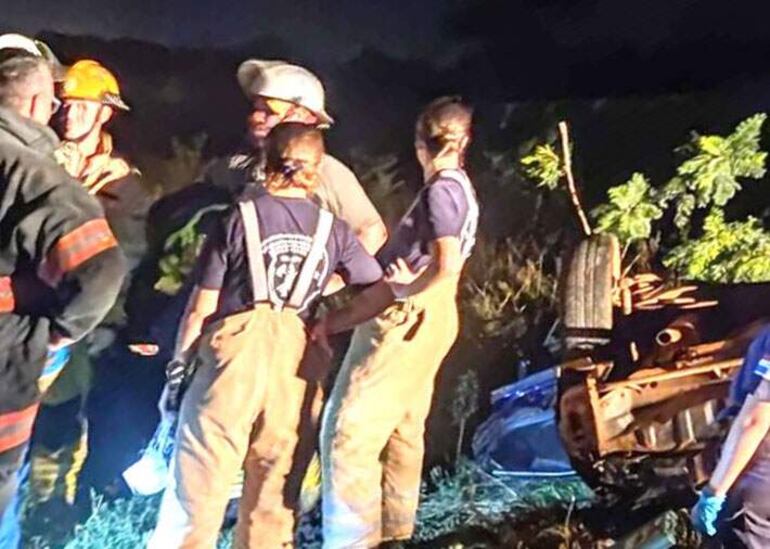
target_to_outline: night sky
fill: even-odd
[[[517,98],[588,96],[704,89],[737,77],[766,75],[770,64],[770,3],[765,0],[745,0],[733,3],[717,0],[306,0],[161,0],[142,2],[134,0],[29,0],[4,2],[0,30],[18,30],[32,34],[45,31],[75,35],[94,35],[107,38],[128,37],[172,46],[233,47],[259,39],[274,39],[290,44],[294,58],[317,68],[350,60],[366,48],[404,59],[419,59],[443,65],[466,61],[468,80],[488,80],[505,94]]]
[[[322,60],[343,59],[355,54],[362,45],[371,46],[401,57],[429,52],[440,39],[442,20],[456,0],[405,0],[386,2],[371,0],[292,0],[277,1],[253,0],[150,0],[143,2],[132,0],[25,0],[4,3],[0,27],[34,33],[46,30],[70,34],[93,34],[110,38],[124,36],[162,43],[171,46],[227,46],[247,41],[261,35],[272,35],[302,43],[302,49]]]

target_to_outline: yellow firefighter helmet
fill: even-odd
[[[62,100],[66,99],[97,101],[105,105],[124,110],[130,110],[127,104],[122,100],[117,80],[111,72],[98,62],[93,60],[81,60],[69,67],[66,72],[59,95]]]

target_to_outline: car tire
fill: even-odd
[[[565,330],[565,348],[566,352],[587,351],[608,344],[613,326],[613,288],[620,275],[620,252],[617,237],[609,234],[598,234],[585,239],[576,247],[569,260],[563,281],[562,302],[562,314]]]

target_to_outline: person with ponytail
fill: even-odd
[[[382,543],[409,539],[412,535],[419,495],[424,448],[424,424],[430,408],[436,374],[458,335],[459,321],[456,297],[463,267],[473,248],[478,221],[478,205],[474,189],[464,168],[466,152],[471,139],[472,110],[455,97],[437,98],[424,109],[416,124],[415,152],[423,171],[425,184],[377,257],[397,300],[377,316],[357,327],[323,415],[320,446],[322,463],[324,548],[375,547]],[[332,312],[316,324],[312,334],[317,340],[353,327],[349,308]]]
[[[375,304],[392,302],[392,292],[382,280],[382,268],[364,249],[348,225],[309,199],[319,181],[319,166],[324,153],[323,137],[319,129],[297,123],[277,125],[268,138],[265,190],[243,198],[206,242],[197,266],[196,283],[182,320],[173,360],[167,368],[170,383],[179,368],[195,370],[180,407],[172,475],[163,497],[157,523],[147,546],[151,548],[214,547],[234,480],[243,467],[245,478],[234,538],[234,547],[277,547],[292,546],[302,472],[313,453],[300,450],[315,440],[313,409],[324,373],[305,371],[302,360],[307,348],[307,327],[331,274],[338,273],[347,285],[368,286],[360,295]],[[159,405],[162,414],[174,414],[172,386],[167,385]]]

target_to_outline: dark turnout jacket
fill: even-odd
[[[102,131],[96,151],[89,156],[85,156],[79,151],[77,143],[64,141],[54,154],[57,162],[91,194],[97,198],[103,207],[106,218],[129,264],[129,270],[134,269],[141,260],[146,248],[146,218],[153,198],[142,185],[140,172],[121,157],[114,153],[112,136]]]
[[[27,440],[39,397],[37,382],[45,363],[49,343],[52,338],[61,337],[76,340],[88,333],[104,317],[116,298],[126,272],[125,259],[106,221],[100,203],[91,196],[54,161],[53,152],[59,141],[50,129],[9,110],[0,108],[0,452],[23,443]]]

